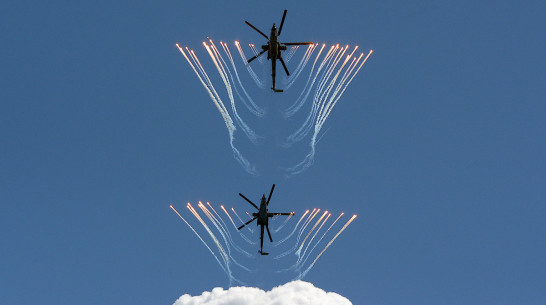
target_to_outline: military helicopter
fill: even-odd
[[[278,41],[278,36],[280,36],[287,11],[285,9],[283,15],[278,32],[275,24],[271,27],[270,38],[247,21],[244,22],[268,40],[267,45],[262,45],[262,51],[255,56],[248,60],[248,64],[260,56],[267,51],[268,52],[267,59],[271,59],[272,69],[272,90],[275,92],[283,92],[283,90],[277,89],[275,85],[276,73],[276,63],[277,59],[280,61],[288,77],[290,74],[282,57],[281,52],[287,49],[287,45],[312,45],[314,42],[299,42],[283,43]]]
[[[256,213],[252,213],[253,218],[242,225],[237,229],[240,230],[244,227],[252,222],[257,219],[257,225],[261,226],[261,232],[260,236],[261,246],[258,252],[262,255],[268,255],[269,253],[263,252],[263,247],[264,227],[266,228],[270,241],[273,242],[270,231],[268,225],[268,220],[274,216],[281,215],[293,215],[293,212],[289,213],[269,213],[267,208],[272,194],[276,184],[273,184],[269,196],[266,201],[265,193],[262,197],[259,208],[251,201],[242,194],[240,192],[239,195],[259,211]]]

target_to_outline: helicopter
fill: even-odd
[[[269,218],[279,215],[285,215],[287,216],[294,215],[294,212],[286,213],[268,213],[268,205],[272,194],[276,184],[273,184],[268,198],[266,200],[265,194],[262,196],[259,208],[251,201],[240,192],[239,195],[259,211],[252,214],[253,218],[242,225],[237,229],[241,231],[241,229],[255,220],[257,220],[257,225],[261,226],[261,230],[260,239],[261,243],[260,250],[257,252],[263,255],[268,255],[268,253],[263,252],[263,250],[264,226],[267,231],[270,241],[273,242],[273,241],[268,225]]]
[[[262,51],[247,61],[248,64],[266,52],[268,52],[267,57],[268,60],[271,60],[272,68],[272,90],[275,92],[284,92],[280,89],[277,89],[275,84],[276,78],[276,62],[278,59],[281,63],[288,77],[290,74],[282,57],[281,53],[287,49],[287,46],[298,45],[312,45],[314,42],[293,42],[283,43],[278,41],[278,37],[280,36],[283,26],[287,11],[288,10],[284,10],[283,16],[279,27],[278,32],[275,24],[273,24],[269,37],[262,32],[247,21],[244,22],[267,39],[267,44],[261,46]]]

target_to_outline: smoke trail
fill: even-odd
[[[183,49],[177,43],[176,46],[190,65],[192,69],[198,77],[203,86],[209,94],[210,97],[222,116],[227,127],[231,146],[234,157],[243,167],[247,172],[253,175],[258,175],[258,173],[254,166],[241,154],[234,144],[235,137],[234,136],[236,129],[232,119],[208,76],[194,52],[185,47],[190,57],[187,56]],[[220,68],[219,71],[222,79],[226,79],[224,75]],[[217,63],[214,64],[218,67]]]
[[[326,105],[326,108],[329,108],[333,99],[334,99],[339,91],[339,89],[344,83],[348,75],[348,72],[352,72],[352,68],[354,68],[355,61],[353,58],[353,61],[349,67],[349,68],[345,70],[345,72],[342,77],[341,81],[338,84],[338,85],[332,94],[331,96],[330,93],[336,81],[344,67],[352,56],[358,47],[355,47],[355,48],[351,54],[347,56],[345,60],[334,77],[329,86],[328,91],[326,94],[327,97],[330,96],[328,103]],[[322,117],[322,112],[324,108],[322,106],[321,108],[319,118]],[[325,98],[322,105],[326,104],[326,99]],[[358,60],[360,60],[360,59],[362,55],[361,55]]]
[[[348,61],[352,54],[348,56],[337,73],[326,88],[326,91],[321,92],[320,97],[321,105],[319,114],[316,121],[313,135],[310,142],[310,151],[303,161],[286,170],[286,176],[289,177],[300,173],[312,165],[316,151],[315,147],[317,142],[317,137],[324,123],[348,86],[367,60],[373,51],[371,50],[361,63],[358,65],[363,56],[363,54],[360,55],[357,60],[352,61],[337,87],[333,92],[331,96],[329,96],[336,80],[344,66]],[[359,68],[355,68],[357,64]],[[307,133],[306,131],[303,135]]]
[[[236,230],[237,230],[237,226],[235,225],[233,220],[232,218],[224,207],[223,204],[221,207],[229,218],[233,225]],[[238,230],[241,236],[247,243],[252,244],[256,244],[256,242],[253,242],[248,239],[248,237]]]
[[[286,118],[293,116],[303,105],[307,98],[324,64],[319,65],[319,69],[313,78],[313,73],[317,62],[322,52],[326,45],[323,44],[313,63],[308,79],[305,86],[300,95],[294,104],[285,111],[284,116]],[[312,77],[313,81],[309,84]],[[327,53],[326,57],[329,57]],[[331,53],[331,48],[329,52]]]
[[[274,230],[274,233],[276,233],[282,229],[288,222],[291,218],[292,218],[293,214],[290,214],[285,220],[278,228]]]
[[[251,77],[259,88],[264,89],[265,89],[266,86],[264,81],[259,78],[248,63],[247,64],[246,56],[240,45],[238,41],[235,41],[235,45],[246,68]]]
[[[240,126],[251,142],[257,143],[257,136],[253,130],[247,125],[239,115],[235,105],[235,101],[233,95],[233,90],[230,82],[228,76],[234,81],[230,71],[221,55],[218,51],[211,39],[209,47],[205,42],[202,42],[214,63],[223,81],[227,91],[228,97],[231,103],[232,111],[239,126]]]
[[[320,65],[317,71],[312,83],[303,99],[294,104],[295,107],[286,114],[289,115],[293,115],[300,109],[307,98],[311,89],[319,75],[322,77],[319,80],[314,94],[312,108],[305,121],[299,129],[287,138],[287,145],[291,145],[292,143],[297,142],[304,138],[309,132],[314,120],[315,120],[320,104],[319,95],[322,91],[323,86],[329,70],[331,70],[332,64],[335,60],[339,50],[337,46],[332,46]],[[321,70],[325,68],[325,71]]]
[[[241,284],[246,285],[243,282],[235,278],[232,273],[230,266],[231,261],[233,261],[239,266],[248,271],[248,269],[234,261],[230,253],[229,246],[226,241],[225,237],[215,222],[211,220],[224,239],[228,252],[226,252],[212,231],[207,225],[190,203],[188,203],[187,206],[188,209],[198,220],[209,234],[212,239],[216,245],[224,261],[224,264],[228,272],[227,274],[230,281],[230,286],[235,281]],[[203,206],[200,201],[199,204],[202,208]],[[210,220],[210,216],[205,212],[209,218]]]
[[[207,75],[201,67],[200,71],[198,72],[195,67],[186,54],[183,49],[177,43],[176,45],[187,61],[190,65],[209,94],[210,98],[211,98],[218,109],[224,120],[229,133],[232,134],[236,129],[231,118],[227,112],[227,110],[218,96]],[[193,56],[191,56],[193,52],[188,52],[192,58],[193,62],[196,63]]]
[[[330,76],[346,48],[341,48],[337,45],[331,47],[329,51],[319,67],[312,84],[311,84],[304,99],[299,100],[286,112],[285,116],[289,117],[295,114],[301,107],[305,101],[316,79],[319,75],[325,65],[326,67],[324,74],[322,74],[315,91],[312,108],[304,123],[295,133],[288,137],[288,145],[301,140],[308,134],[312,125],[312,121],[314,121],[320,104],[322,106],[324,95],[324,87],[330,77]]]
[[[343,211],[336,219],[328,228],[321,237],[314,245],[307,256],[304,259],[300,264],[300,265],[297,269],[299,270],[305,263],[311,254],[314,250],[320,243],[330,230],[344,214]]]
[[[200,202],[200,207],[214,224],[221,234],[224,233],[223,237],[226,244],[226,248],[228,249],[228,253],[233,261],[239,266],[248,270],[249,269],[241,265],[231,256],[231,252],[229,250],[229,246],[230,245],[236,249],[239,252],[243,254],[248,257],[253,257],[255,256],[242,249],[234,242],[231,235],[227,229],[225,224],[223,220],[220,216],[211,205],[207,201],[207,203],[212,210],[218,217],[218,218],[211,214],[205,206]],[[226,242],[226,235],[229,242],[229,245]],[[223,225],[218,221],[219,218]]]
[[[298,234],[298,244],[301,237],[306,228],[309,224],[320,211],[320,209],[313,209],[312,213],[309,216],[304,223]]]
[[[326,246],[317,256],[315,259],[306,270],[299,275],[296,279],[302,279],[312,268],[320,257],[335,240],[347,227],[357,216],[358,215],[353,215],[351,218],[342,228],[332,239]]]
[[[321,128],[324,122],[329,115],[331,111],[337,102],[345,91],[348,86],[352,81],[353,79],[360,70],[371,54],[372,54],[373,50],[370,50],[370,51],[358,68],[351,77],[348,81],[343,88],[343,89],[339,95],[338,95],[329,111],[328,112],[324,117],[322,120],[321,124]],[[357,62],[355,63],[355,67],[357,63],[358,65],[358,59]],[[360,58],[362,55],[359,58],[360,61]]]
[[[210,236],[213,241],[217,247],[218,251],[224,263],[223,266],[218,258],[210,248],[197,233],[189,224],[171,204],[171,207],[182,220],[187,223],[194,232],[206,246],[213,255],[217,261],[221,266],[223,271],[225,272],[228,277],[231,286],[235,282],[239,283],[244,285],[244,283],[233,276],[232,271],[230,267],[230,261],[228,256],[223,248],[214,234],[199,215],[193,208],[189,202],[187,205],[188,210],[193,214],[202,225]]]
[[[318,101],[319,99],[321,107],[321,112],[325,102],[325,101],[336,79],[338,74],[332,79],[331,78],[334,70],[342,58],[347,49],[347,47],[344,48],[342,47],[335,57],[335,59],[327,71],[326,76],[322,80],[321,84],[320,84],[315,96],[318,96]]]
[[[248,243],[253,245],[257,243],[249,240],[248,237],[238,230],[237,231],[237,226],[235,225],[233,220],[222,204],[221,207],[223,211],[224,211],[232,223],[234,227],[241,237]],[[214,212],[215,211],[213,207],[211,206]],[[210,205],[207,201],[207,203],[210,207]],[[251,257],[254,257],[254,255],[251,255]],[[219,215],[220,219],[222,218]]]
[[[239,216],[236,212],[232,206],[232,210],[238,219],[240,220],[241,224],[244,224],[245,223]],[[254,233],[254,230],[249,227],[250,226],[245,226],[247,229],[253,233]]]
[[[287,88],[290,88],[294,83],[299,76],[300,74],[307,64],[314,51],[318,45],[319,44],[315,44],[313,45],[309,45],[302,59],[298,65],[295,70],[288,78]]]
[[[225,213],[228,217],[232,223],[235,229],[237,229],[237,227],[234,223],[233,219],[232,218],[227,211],[223,205],[221,205],[221,208]]]
[[[208,201],[207,204],[222,223],[223,225],[224,231],[228,232],[227,231],[226,226],[227,228],[227,226],[223,219],[212,206]]]
[[[254,44],[249,44],[249,46],[254,54],[255,56],[259,54],[259,52],[255,46]],[[263,57],[259,57],[257,58],[261,65],[264,61]]]
[[[315,232],[305,248],[302,254],[299,256],[297,265],[298,264],[299,264],[306,255],[308,249],[313,242],[313,241],[316,236],[320,231],[324,225],[325,224],[326,224],[331,215],[329,212],[325,220],[321,223],[319,227]],[[316,247],[316,244],[315,245]]]
[[[222,237],[226,246],[227,251],[226,253],[232,261],[238,266],[243,269],[247,271],[252,271],[245,266],[241,264],[232,256],[231,251],[231,246],[241,253],[250,258],[254,256],[241,249],[235,244],[231,238],[231,236],[228,232],[222,225],[208,209],[207,209],[200,201],[198,205],[205,214],[213,224],[216,228]]]
[[[320,209],[313,209],[313,211],[306,210],[296,224],[293,230],[288,237],[293,236],[297,230],[298,233],[294,247],[290,250],[275,257],[276,260],[293,252],[296,255],[294,264],[290,268],[274,271],[277,273],[293,270],[296,272],[298,280],[303,278],[312,268],[320,257],[332,244],[335,240],[348,226],[356,217],[356,214],[347,222],[316,257],[312,263],[304,269],[305,264],[314,250],[321,242],[333,227],[344,214],[342,212],[315,243],[316,238],[330,218],[332,214],[325,210],[308,231],[307,228],[314,220],[320,212]],[[237,248],[238,247],[227,227],[227,223],[213,206],[208,202],[205,204],[199,201],[198,206],[207,218],[202,217],[190,203],[186,204],[188,209],[201,224],[204,229],[209,235],[218,250],[218,256],[204,240],[200,234],[181,215],[172,205],[170,207],[178,216],[186,224],[205,246],[213,256],[222,269],[228,277],[231,285],[235,282],[245,285],[234,276],[232,266],[236,266],[241,270],[247,272],[256,272],[237,262],[232,253],[231,247]],[[233,219],[222,204],[220,207],[229,218],[235,230],[237,229]],[[212,227],[204,220],[208,219],[220,234],[220,238],[214,233]],[[251,255],[246,251],[241,249],[237,250],[249,258],[255,258],[256,256]],[[300,240],[304,232],[306,235],[300,245]]]
[[[303,219],[309,212],[309,210],[306,210],[306,211],[301,217],[294,228],[292,232],[283,239],[273,244],[274,248],[275,247],[283,243],[291,237],[296,231],[300,223]]]
[[[325,219],[325,221],[321,223],[321,222],[324,217],[324,216],[328,214],[328,211],[325,211],[321,217],[319,218],[315,224],[308,233],[304,240],[303,240],[295,254],[297,256],[297,260],[295,264],[289,268],[287,269],[292,269],[296,268],[299,264],[302,258],[305,254],[305,251],[302,255],[302,250],[305,243],[318,224],[321,224],[319,228],[315,233],[307,245],[306,249],[313,240],[316,235],[320,229],[327,220],[329,216]]]
[[[316,126],[323,126],[319,122],[322,117],[325,105],[325,103],[327,107],[330,103],[326,104],[332,90],[339,76],[339,75],[350,58],[348,55],[346,59],[341,66],[325,88],[323,86],[323,89],[319,96],[321,106],[319,112],[317,120]],[[337,57],[335,62],[332,66],[332,68],[329,72],[329,78],[334,69],[341,59],[348,48],[348,45]],[[325,82],[328,80],[326,78]]]
[[[200,240],[210,252],[218,263],[222,269],[226,274],[226,275],[230,276],[230,274],[228,271],[220,261],[216,255],[208,245],[195,230],[180,214],[171,204],[170,207],[179,217],[179,218],[183,220],[198,237]]]
[[[307,235],[302,242],[300,246],[296,252],[296,255],[300,256],[301,251],[303,247],[303,246],[307,240],[310,235],[314,230],[317,226],[328,213],[328,211],[325,211],[321,217],[319,218],[315,224],[308,233]]]
[[[222,246],[216,237],[210,229],[197,212],[191,205],[192,204],[188,203],[187,207],[190,211],[197,219],[202,225],[209,234],[213,241],[216,245],[221,255],[225,265],[229,272],[230,277],[231,276],[231,272],[229,266],[229,258],[227,254]]]
[[[237,86],[235,86],[235,91],[239,97],[243,102],[250,112],[259,117],[264,117],[264,110],[255,104],[245,89],[241,81],[236,67],[232,56],[227,43],[220,42],[223,48],[226,55],[227,55],[233,69],[239,85],[243,92],[246,98],[247,99],[243,98],[237,89]],[[231,73],[228,68],[232,82],[234,82]]]
[[[285,57],[287,58],[284,58],[287,63],[289,62],[294,55],[295,53],[299,48],[299,46],[295,45],[297,46],[292,46],[287,56]]]
[[[301,228],[298,234],[296,242],[292,248],[274,257],[274,259],[278,259],[283,257],[295,251],[297,248],[302,235],[308,225],[312,220],[320,211],[320,209],[314,209],[313,211],[308,218],[304,223]]]

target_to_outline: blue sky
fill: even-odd
[[[244,205],[236,193],[259,196],[276,182],[275,209],[301,211],[314,207],[359,214],[357,220],[344,232],[305,279],[320,288],[339,293],[357,304],[540,304],[546,301],[545,230],[546,132],[545,79],[545,4],[540,1],[514,1],[378,2],[340,1],[309,4],[281,1],[273,5],[254,2],[120,2],[21,1],[1,4],[0,93],[0,261],[0,304],[171,304],[183,293],[197,294],[228,283],[226,277],[194,235],[173,214],[167,206],[202,200],[234,206]],[[347,90],[324,127],[329,130],[318,144],[315,164],[305,172],[287,181],[275,168],[284,163],[274,150],[260,149],[248,152],[265,171],[258,177],[249,176],[232,157],[224,122],[175,45],[178,41],[204,53],[199,44],[209,35],[217,40],[264,42],[242,22],[247,19],[263,30],[280,21],[283,9],[289,9],[283,33],[286,39],[355,44],[375,52]],[[264,90],[260,102],[275,110],[282,96]],[[283,122],[272,118],[259,127],[274,134],[283,130]],[[302,146],[293,155],[307,153]],[[265,282],[263,289],[277,284]]]

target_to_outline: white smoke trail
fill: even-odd
[[[296,252],[296,254],[299,258],[300,257],[301,251],[305,243],[311,234],[317,226],[328,213],[328,211],[325,211],[323,214],[317,221],[308,233],[300,245],[300,246]]]
[[[320,231],[324,225],[325,224],[326,224],[331,215],[329,212],[325,220],[321,223],[319,227],[315,232],[302,253],[299,256],[297,264],[298,265],[304,261],[302,261],[306,256],[306,254],[308,249],[313,242],[316,236]]]
[[[231,235],[225,226],[225,224],[222,219],[210,204],[211,203],[206,202],[209,206],[218,217],[217,219],[200,201],[198,206],[199,206],[214,225],[222,236],[226,245],[226,248],[231,259],[233,261],[240,267],[248,271],[250,271],[249,269],[236,261],[231,254],[230,246],[237,250],[240,253],[250,258],[255,256],[240,248],[233,240]],[[223,225],[219,222],[222,221]],[[220,221],[217,220],[220,219]]]
[[[319,113],[316,119],[313,135],[310,142],[310,151],[302,161],[294,166],[286,170],[286,176],[289,177],[300,173],[312,165],[316,151],[315,147],[317,142],[317,137],[324,123],[348,86],[367,60],[373,51],[370,51],[366,57],[361,61],[363,56],[362,54],[350,64],[346,72],[342,77],[336,89],[332,92],[334,84],[342,70],[352,55],[352,54],[348,56],[326,88],[320,89],[321,93],[319,94],[320,104],[321,104]],[[307,134],[307,131],[299,135],[300,137]],[[327,73],[327,78],[330,78],[331,73]],[[336,60],[336,65],[340,61]],[[354,68],[358,66],[357,70]]]
[[[347,47],[344,48],[342,47],[335,57],[335,59],[327,71],[325,78],[323,78],[322,82],[319,86],[315,96],[318,96],[318,101],[320,101],[321,108],[320,112],[324,106],[325,101],[331,89],[334,84],[336,79],[339,72],[337,74],[333,74],[336,67],[342,58],[347,49]],[[332,75],[335,75],[333,79],[332,80]]]
[[[302,255],[302,250],[305,243],[311,234],[317,226],[317,225],[321,224],[319,228],[315,233],[309,242],[308,245],[312,242],[314,238],[322,226],[323,226],[324,222],[321,222],[324,217],[324,216],[330,214],[326,210],[320,218],[319,218],[315,224],[308,233],[307,235],[300,245],[300,246],[295,253],[297,259],[296,263],[289,268],[284,271],[292,269],[297,268],[302,259],[302,258],[305,254],[304,252]],[[327,221],[328,217],[324,220]]]
[[[298,239],[301,238],[302,235],[306,228],[309,224],[320,211],[320,209],[313,209],[312,213],[309,216],[304,223],[304,224],[300,230],[298,234]]]
[[[224,242],[226,251],[226,255],[229,257],[230,261],[242,269],[248,272],[251,272],[255,270],[251,270],[237,261],[233,256],[231,252],[231,247],[233,247],[239,252],[249,258],[255,257],[254,256],[243,250],[238,247],[233,241],[227,230],[222,225],[210,211],[199,201],[199,206],[215,227],[220,234]]]
[[[299,48],[299,46],[295,45],[297,46],[292,46],[287,56],[285,57],[287,58],[284,58],[287,63],[291,60],[294,55]]]
[[[214,234],[200,216],[197,212],[191,205],[192,204],[188,203],[187,206],[188,209],[198,220],[209,234],[213,241],[217,247],[226,267],[226,268],[229,272],[229,276],[231,276],[231,271],[229,265],[230,261],[228,256],[226,252]]]
[[[282,229],[288,222],[291,218],[292,218],[293,214],[290,214],[280,226],[276,229],[274,229],[274,233],[276,233]]]
[[[256,244],[256,242],[253,242],[249,240],[247,236],[238,230],[240,235],[247,243],[252,244]],[[236,230],[237,228],[237,227],[234,222],[232,218],[224,207],[223,204],[221,207],[229,218],[233,225]]]
[[[240,270],[251,273],[256,271],[248,268],[236,260],[231,250],[238,247],[227,227],[227,223],[211,204],[207,201],[207,206],[199,201],[198,206],[206,218],[202,217],[192,205],[188,202],[187,207],[208,234],[218,250],[218,256],[189,222],[171,205],[171,209],[185,222],[213,256],[222,269],[227,275],[231,285],[234,282],[244,284],[234,276],[234,270]],[[355,215],[347,222],[316,257],[314,261],[306,268],[305,265],[310,256],[325,237],[342,216],[342,212],[317,241],[315,241],[322,229],[331,217],[331,213],[324,211],[317,221],[313,223],[321,209],[314,209],[311,213],[307,210],[300,218],[289,236],[293,236],[297,230],[298,233],[294,247],[288,251],[277,256],[275,259],[279,259],[291,253],[295,253],[295,263],[286,269],[280,269],[274,272],[279,273],[293,270],[297,275],[298,280],[303,278],[312,268],[320,257],[326,250],[357,216]],[[222,204],[220,206],[232,223],[235,232],[239,232],[232,218]],[[244,250],[239,248],[238,252],[246,256],[248,260],[257,256],[250,255]],[[299,242],[304,232],[306,235],[302,242]],[[219,238],[213,230],[213,226],[220,235]],[[306,229],[312,222],[313,224],[312,228]],[[212,227],[207,224],[208,220],[212,223]],[[232,269],[237,266],[239,269]]]
[[[216,67],[223,81],[227,91],[228,97],[231,103],[231,107],[237,123],[240,126],[251,142],[257,144],[257,136],[253,130],[247,125],[239,115],[236,107],[234,98],[233,94],[233,90],[230,82],[228,76],[233,80],[233,78],[230,71],[221,55],[218,51],[211,39],[210,42],[210,46],[204,42],[203,44],[208,52]]]
[[[225,272],[229,280],[231,286],[233,282],[236,282],[244,285],[244,283],[236,278],[234,276],[230,266],[231,261],[228,255],[214,234],[207,225],[194,208],[193,208],[189,202],[187,205],[188,210],[192,213],[205,229],[215,244],[222,259],[223,263],[222,265],[219,260],[214,253],[202,239],[192,227],[192,229],[198,236],[200,239],[206,246],[216,259],[222,266],[222,270]],[[176,209],[171,205],[171,207],[181,219],[189,225]]]
[[[240,45],[239,41],[235,41],[235,45],[246,68],[251,77],[259,88],[264,89],[266,88],[265,81],[261,80],[256,74],[253,70],[251,66],[247,62],[246,56]]]
[[[241,224],[244,224],[245,223],[237,213],[232,206],[232,210],[238,219],[240,220]],[[250,231],[252,232],[250,233],[255,233],[253,232],[255,231],[248,226],[244,226]]]
[[[228,271],[220,261],[214,252],[196,231],[180,214],[171,204],[170,207],[179,217],[179,218],[183,220],[197,236],[200,240],[210,252],[218,263],[222,269],[228,276],[230,275]]]
[[[204,71],[198,64],[199,69],[199,73],[196,69],[194,65],[190,60],[182,48],[177,44],[176,45],[188,62],[209,94],[210,98],[211,98],[218,109],[224,120],[229,133],[231,134],[236,129],[230,116],[222,102],[219,98],[214,87],[210,81],[207,74]],[[192,59],[194,63],[198,63],[194,59],[193,55]],[[192,53],[193,52],[189,52],[191,57]]]
[[[297,237],[296,242],[293,247],[286,251],[274,257],[274,259],[278,259],[283,257],[295,251],[297,248],[302,235],[308,225],[313,219],[320,211],[320,209],[314,209],[313,211],[306,220],[300,229],[298,234]]]
[[[299,225],[305,216],[306,215],[309,213],[309,210],[305,210],[307,211],[302,215],[291,233],[281,240],[277,242],[276,242],[272,245],[275,247],[283,243],[291,237],[296,231]]]
[[[326,45],[323,44],[313,63],[308,79],[305,86],[300,95],[294,104],[285,111],[284,116],[286,118],[293,116],[303,105],[307,98],[323,66],[323,64],[319,65],[319,71],[315,74],[313,73],[317,62],[322,52]],[[313,80],[310,85],[309,82],[312,78]],[[328,57],[328,55],[325,56]]]
[[[371,50],[362,62],[354,74],[352,74],[352,75],[348,81],[344,86],[342,91],[339,93],[332,106],[326,115],[325,115],[320,123],[321,123],[321,127],[324,122],[329,115],[331,111],[337,102],[345,91],[348,86],[352,81],[353,79],[360,70],[371,54],[372,54],[373,50]],[[355,66],[358,64],[358,59],[357,62],[356,61]],[[360,58],[362,55],[359,58],[360,61]]]
[[[320,243],[330,230],[344,214],[343,211],[336,219],[328,228],[321,237],[314,245],[307,256],[304,259],[296,269],[301,269],[301,268],[306,262],[309,257],[314,250]]]
[[[227,43],[221,43],[223,48],[226,55],[227,55],[236,76],[239,86],[243,91],[246,98],[242,97],[238,90],[236,85],[235,90],[239,97],[243,102],[250,112],[259,117],[263,117],[265,113],[263,109],[256,105],[245,89],[241,81],[236,67],[232,56]],[[233,77],[231,77],[233,82]],[[231,72],[230,75],[231,76]]]
[[[314,261],[310,264],[306,270],[299,275],[296,279],[301,279],[306,276],[306,275],[312,268],[320,257],[328,248],[335,240],[347,227],[357,216],[358,215],[353,215],[350,219],[342,228],[332,239],[326,246],[317,256]]]
[[[327,75],[327,73],[331,68],[332,64],[335,60],[335,56],[339,50],[336,46],[332,46],[320,65],[312,82],[304,98],[295,104],[295,107],[286,115],[293,115],[298,111],[306,100],[313,85],[319,75],[321,76],[316,87],[311,110],[301,127],[295,132],[287,138],[287,145],[290,145],[303,139],[309,132],[314,122],[321,102],[318,97],[321,91]],[[322,71],[323,67],[326,70]]]
[[[319,44],[315,44],[313,45],[309,45],[302,59],[292,74],[288,77],[288,81],[286,87],[286,88],[290,88],[298,78],[301,73],[307,64],[314,51],[318,45]]]
[[[208,76],[194,52],[185,47],[192,60],[186,55],[183,48],[176,44],[177,47],[183,55],[199,79],[203,86],[209,94],[210,97],[222,116],[227,127],[231,146],[234,157],[243,167],[247,172],[253,175],[258,175],[258,173],[254,166],[241,154],[234,144],[235,137],[234,136],[236,129],[232,119]],[[223,80],[227,79],[219,67],[219,73]],[[215,64],[218,67],[217,61]]]
[[[327,104],[326,103],[326,108],[329,108],[333,99],[334,99],[339,91],[339,89],[344,83],[348,75],[348,73],[352,72],[352,71],[354,67],[355,61],[354,59],[348,69],[346,69],[344,73],[340,82],[338,82],[338,85],[332,94],[330,95],[330,93],[336,81],[344,67],[352,56],[353,52],[354,53],[358,47],[355,47],[355,48],[351,54],[351,55],[348,55],[331,82],[327,94],[326,92],[326,96],[330,96],[329,100]],[[321,108],[319,116],[319,118],[323,117],[322,112],[324,108]],[[326,102],[326,98],[323,101],[323,107]],[[360,56],[358,60],[360,60]],[[320,122],[320,118],[318,121]]]
[[[259,54],[259,52],[255,46],[254,44],[249,44],[249,46],[254,54],[255,56]],[[261,56],[257,58],[260,63],[263,64],[264,60]]]

